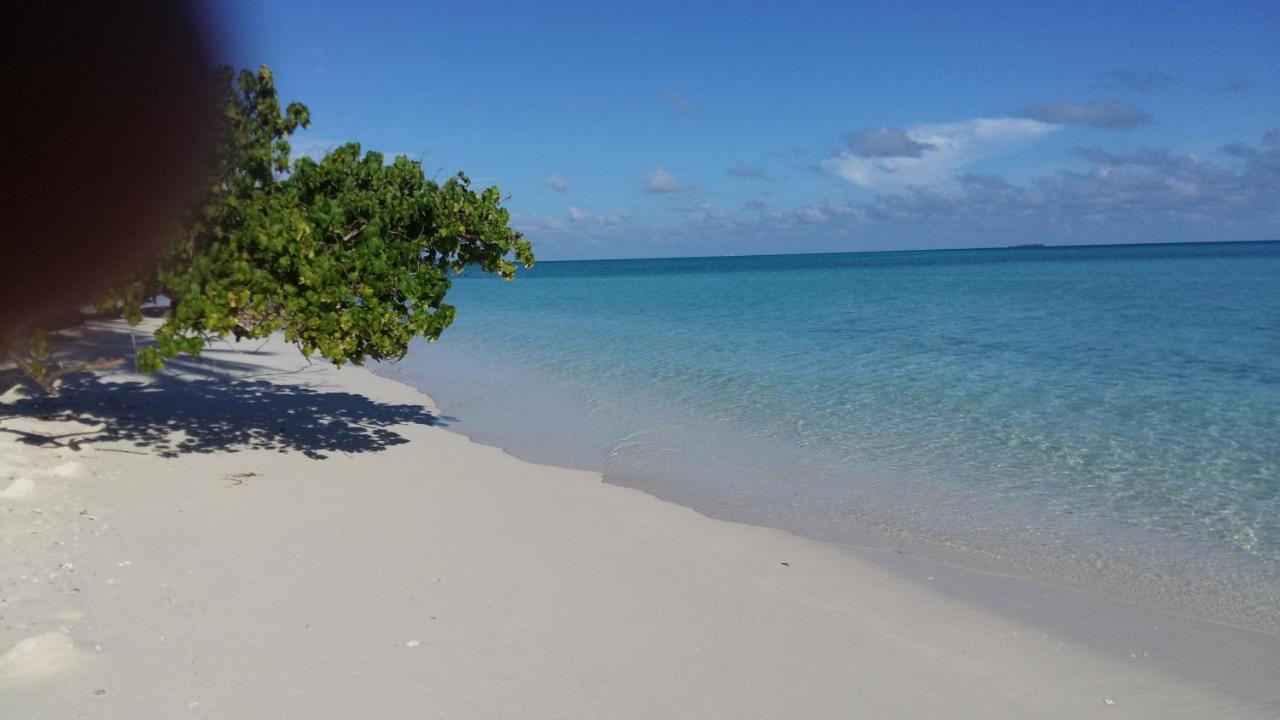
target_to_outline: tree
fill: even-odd
[[[279,330],[307,356],[317,353],[336,364],[403,357],[415,336],[435,341],[454,319],[455,309],[444,302],[452,274],[473,266],[511,280],[519,265],[533,265],[532,245],[512,227],[497,187],[476,192],[464,173],[440,183],[426,178],[420,163],[401,156],[386,164],[382,155],[349,142],[317,160],[306,157],[291,162],[289,136],[311,122],[308,108],[296,102],[281,109],[270,70],[265,65],[256,72],[219,70],[221,129],[203,201],[184,221],[155,263],[139,268],[99,305],[138,324],[144,306],[162,297],[168,300],[166,318],[155,334],[156,343],[137,352],[136,365],[143,371],[158,371],[165,358],[198,353],[212,338],[261,338]],[[26,369],[49,372],[48,364],[36,358]]]

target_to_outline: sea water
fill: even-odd
[[[933,553],[1218,619],[1276,630],[1280,622],[1280,242],[997,249],[541,263],[512,282],[465,273],[448,295],[459,316],[439,343],[417,345],[393,373],[432,394],[455,430],[536,461],[601,470],[608,481],[633,486],[720,517],[774,526],[826,540]]]

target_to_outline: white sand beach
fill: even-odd
[[[1154,718],[1248,718],[1280,715],[1275,688],[1243,693],[1168,670],[1136,648],[1131,657],[1098,649],[1063,633],[969,602],[846,549],[763,528],[714,520],[639,492],[605,484],[596,473],[531,464],[453,433],[425,395],[362,369],[305,362],[293,348],[275,339],[261,348],[219,345],[153,380],[125,373],[73,380],[56,405],[10,393],[0,409],[0,691],[0,718]],[[31,418],[36,411],[64,406],[95,423]],[[58,436],[56,443],[30,444],[34,436]]]

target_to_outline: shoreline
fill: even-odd
[[[461,418],[457,430],[536,462],[603,471],[606,481],[643,490],[717,517],[780,528],[826,541],[896,548],[1137,602],[1143,606],[1276,633],[1280,626],[1280,537],[1273,424],[1277,349],[1268,289],[1278,246],[1102,249],[1074,255],[1080,262],[1051,262],[1015,253],[1001,260],[966,251],[944,258],[743,258],[728,262],[665,260],[597,265],[568,263],[534,270],[514,286],[465,275],[453,289],[464,312],[446,344],[418,345],[402,363],[408,379]],[[758,314],[754,304],[762,294],[775,312]]]
[[[1211,684],[1247,694],[1268,684],[1280,663],[1280,618],[1255,614],[1252,618],[1266,627],[1231,621],[1244,616],[1233,608],[1218,608],[1218,615],[1197,614],[1190,604],[1156,606],[1149,600],[1107,593],[1098,585],[1074,585],[1054,575],[983,550],[941,542],[928,536],[876,527],[861,527],[858,542],[826,538],[774,523],[752,521],[667,497],[660,488],[609,479],[609,473],[598,468],[548,462],[507,448],[488,434],[449,428],[474,443],[498,449],[520,461],[598,475],[605,485],[636,492],[695,512],[708,520],[771,530],[843,551],[863,562],[871,562],[897,575],[923,583],[939,593],[1077,642],[1109,656],[1124,659],[1140,655],[1187,679],[1211,679]],[[413,381],[412,374],[394,364],[380,365],[372,372],[430,397],[430,393]],[[1234,652],[1253,660],[1239,665],[1220,662]],[[1156,656],[1143,648],[1161,648]],[[1157,572],[1134,563],[1140,571]]]
[[[598,473],[533,464],[453,432],[427,395],[366,370],[310,365],[275,339],[260,355],[214,348],[201,361],[178,364],[154,393],[121,392],[122,373],[86,384],[79,409],[111,415],[136,434],[71,449],[32,449],[0,433],[2,503],[6,577],[19,570],[22,582],[5,583],[0,692],[32,715],[78,712],[93,718],[142,713],[240,717],[451,716],[559,715],[564,716],[833,716],[857,709],[880,716],[1071,717],[1102,712],[1121,716],[1265,716],[1280,700],[1266,683],[1280,659],[1276,637],[1128,607],[1073,591],[897,555],[884,558],[781,531],[716,519],[636,490],[605,483]],[[194,387],[211,409],[193,421],[181,418]],[[8,419],[1,425],[49,433],[58,426]]]
[[[1061,524],[1017,533],[988,527],[984,537],[935,527],[931,533],[899,516],[912,510],[904,501],[949,505],[947,497],[922,496],[919,492],[888,496],[885,481],[874,482],[864,510],[840,515],[838,519],[787,512],[789,508],[754,505],[749,501],[723,502],[689,475],[687,463],[674,472],[668,467],[658,468],[661,480],[610,467],[614,448],[607,448],[608,460],[592,461],[582,448],[595,449],[590,440],[577,445],[553,441],[547,430],[528,428],[528,417],[514,422],[496,416],[491,400],[514,390],[507,386],[475,397],[445,392],[444,411],[465,415],[452,430],[478,443],[499,447],[521,460],[601,474],[605,483],[636,490],[694,510],[710,518],[776,529],[814,540],[893,559],[904,554],[964,570],[1011,577],[1063,591],[1094,595],[1100,600],[1235,629],[1280,636],[1280,596],[1275,595],[1266,562],[1218,548],[1215,556],[1185,538],[1156,538],[1103,519],[1073,519],[1074,525]],[[398,362],[374,365],[373,373],[400,382],[430,396],[434,385],[458,384],[469,378],[451,371],[434,378]],[[1001,512],[1031,521],[1038,517],[1018,499],[1001,497]],[[522,382],[566,394],[571,387],[556,385],[560,378],[522,374]],[[545,426],[564,430],[564,423],[549,419]],[[552,404],[549,391],[538,398],[543,406]],[[521,437],[523,430],[536,433],[532,440]],[[1209,563],[1221,557],[1232,562]],[[469,427],[470,416],[480,418]]]

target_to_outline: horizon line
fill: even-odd
[[[1100,248],[1104,247],[1171,246],[1210,244],[1247,244],[1280,242],[1280,237],[1274,238],[1239,240],[1211,240],[1068,244],[1047,244],[1029,243],[1013,245],[979,246],[966,246],[934,248],[878,250],[851,250],[816,252],[753,253],[709,255],[600,258],[559,259],[539,260],[534,263],[597,262],[610,262],[656,260],[682,260],[760,257],[775,257],[821,255],[948,252],[967,250],[1043,250]]]

